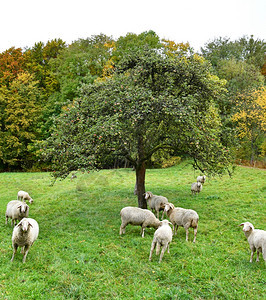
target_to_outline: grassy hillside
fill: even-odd
[[[76,179],[72,181],[68,178],[51,186],[49,173],[0,173],[0,212],[2,216],[0,235],[0,299],[183,299],[262,299],[265,294],[266,270],[264,261],[249,263],[250,252],[248,243],[239,225],[242,221],[251,221],[256,228],[265,229],[266,210],[265,191],[266,174],[264,170],[237,167],[233,178],[226,177],[207,180],[199,196],[191,196],[190,185],[200,173],[195,173],[187,161],[168,169],[147,170],[146,181],[146,190],[166,197],[177,206],[195,209],[200,217],[196,244],[191,243],[193,235],[191,230],[188,243],[185,242],[185,230],[180,227],[170,246],[170,255],[165,253],[162,263],[158,264],[159,257],[154,254],[151,262],[147,261],[154,231],[153,227],[146,230],[144,239],[140,235],[140,227],[127,226],[125,235],[119,236],[120,219],[119,212],[123,206],[137,206],[137,199],[133,194],[135,175],[130,169],[108,170],[87,174],[78,174]],[[11,224],[5,225],[5,211],[7,202],[15,199],[19,189],[28,191],[35,201],[30,207],[30,216],[38,221],[40,228],[40,236],[29,252],[26,263],[22,265],[22,255],[18,252],[12,264],[10,260],[12,255],[11,239],[12,231]]]

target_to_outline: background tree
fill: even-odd
[[[196,56],[192,56],[186,59],[174,59],[161,54],[155,50],[145,50],[137,53],[134,51],[125,56],[116,67],[116,71],[111,78],[89,85],[84,85],[82,91],[82,97],[76,100],[65,112],[59,120],[52,136],[46,141],[43,152],[47,159],[53,163],[54,177],[66,177],[71,171],[81,168],[87,169],[94,168],[100,168],[103,161],[109,156],[122,156],[129,160],[136,170],[136,175],[138,202],[139,207],[145,208],[147,205],[143,195],[145,191],[145,181],[146,163],[152,155],[161,149],[175,149],[183,153],[188,153],[194,159],[195,167],[211,174],[216,173],[222,173],[230,164],[227,150],[221,145],[219,137],[220,129],[219,116],[214,102],[223,89],[223,84],[217,77],[210,75],[209,64]]]
[[[28,73],[21,73],[11,82],[9,87],[3,85],[0,89],[1,122],[0,139],[0,158],[2,162],[2,167],[6,166],[10,170],[20,168],[31,168],[35,159],[34,154],[30,152],[30,148],[38,138],[38,123],[41,110],[40,99],[40,91],[38,87],[38,82],[33,80],[33,76]]]
[[[238,100],[236,104],[236,112],[232,118],[236,123],[237,128],[238,132],[238,137],[243,141],[240,146],[238,152],[238,156],[241,158],[246,158],[247,153],[250,157],[250,164],[253,165],[256,158],[257,159],[259,154],[264,150],[261,148],[265,140],[266,124],[266,91],[265,87],[251,92],[247,95],[240,95]],[[245,153],[243,157],[243,152]]]

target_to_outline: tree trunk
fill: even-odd
[[[138,207],[145,209],[147,208],[147,203],[145,197],[144,199],[145,187],[145,173],[146,171],[145,162],[143,162],[139,165],[137,165],[136,170],[136,184],[138,200]]]

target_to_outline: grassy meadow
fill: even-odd
[[[158,195],[164,195],[177,206],[196,210],[200,218],[196,244],[192,243],[193,236],[191,228],[188,244],[185,240],[185,230],[180,227],[170,246],[170,254],[165,253],[162,263],[158,263],[159,257],[154,254],[151,262],[147,261],[154,232],[153,228],[146,228],[144,239],[140,235],[140,227],[128,225],[124,236],[118,235],[121,222],[119,211],[126,206],[137,206],[137,198],[133,193],[136,174],[130,169],[105,170],[84,174],[78,173],[76,179],[71,182],[70,177],[51,186],[51,179],[49,173],[0,173],[0,212],[2,216],[0,235],[0,299],[231,299],[265,299],[266,267],[261,255],[259,263],[249,263],[250,252],[248,243],[239,224],[245,221],[251,221],[256,228],[265,229],[266,209],[265,192],[266,170],[237,167],[233,179],[227,176],[207,179],[202,191],[197,197],[190,194],[190,185],[200,173],[194,171],[188,161],[183,161],[179,165],[166,169],[156,169],[146,170],[146,190]],[[22,254],[18,251],[12,264],[10,260],[12,255],[11,237],[12,233],[10,222],[5,226],[5,212],[7,202],[16,199],[18,190],[28,191],[35,201],[30,207],[30,216],[38,221],[40,228],[39,238],[30,250],[25,264],[22,263]]]

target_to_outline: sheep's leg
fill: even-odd
[[[160,242],[157,242],[156,249],[156,254],[157,256],[160,252],[160,248],[161,246]]]
[[[253,259],[254,251],[252,248],[251,251],[250,263],[252,263]]]
[[[141,233],[142,238],[144,238],[145,227],[144,225],[144,228],[142,224]]]
[[[259,262],[259,250],[257,250],[257,257],[256,262]]]
[[[168,245],[169,244],[164,244],[162,248],[161,255],[160,253],[159,264],[161,262],[164,255],[164,253]]]
[[[15,254],[16,254],[18,246],[17,244],[13,244],[13,254],[11,260],[11,262],[13,262]]]
[[[176,223],[174,226],[174,234],[177,235],[178,225]]]
[[[189,232],[188,228],[185,228],[186,232],[186,240],[188,243],[188,236]]]
[[[122,223],[120,227],[120,232],[119,233],[120,235],[125,234],[125,228],[127,225],[128,224],[122,221]]]
[[[167,249],[168,254],[170,254],[169,245],[169,244],[168,242]]]
[[[159,220],[159,209],[157,212],[157,217]]]
[[[198,227],[194,228],[194,238],[193,243],[195,243],[196,239],[197,232],[197,228]]]
[[[149,260],[150,262],[152,258],[152,254],[156,245],[156,242],[153,241],[151,246],[149,258]]]
[[[26,259],[26,257],[30,248],[30,246],[29,245],[25,245],[24,248],[24,252],[23,261],[22,259],[23,263],[25,263]]]
[[[9,223],[8,222],[8,216],[6,216],[6,219],[5,224]]]

